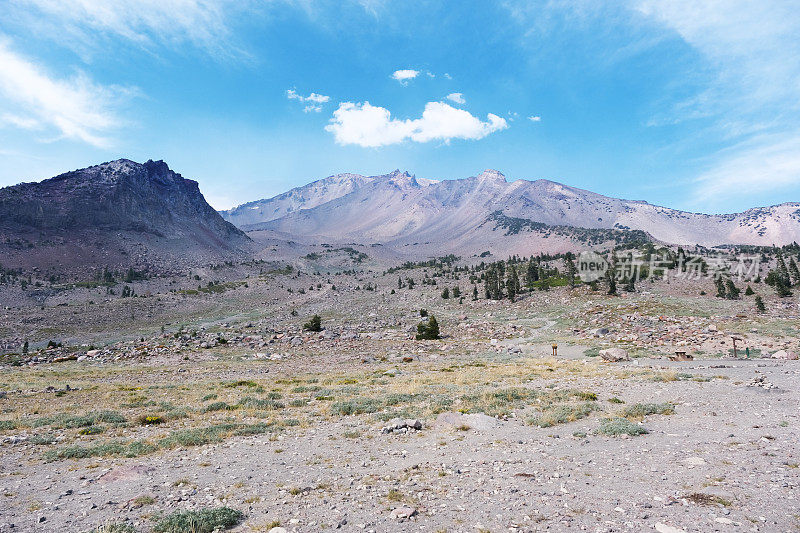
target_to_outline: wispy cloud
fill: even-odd
[[[158,46],[168,46],[174,48],[188,44],[218,58],[243,57],[247,55],[235,42],[235,33],[230,26],[242,13],[258,11],[259,5],[252,0],[118,0],[108,1],[86,0],[13,0],[4,7],[5,12],[21,22],[25,28],[38,28],[40,36],[49,36],[63,44],[71,45],[83,54],[90,53],[106,42],[101,41],[106,37],[125,40],[144,49],[153,50]]]
[[[800,91],[800,19],[796,14],[797,5],[790,1],[754,2],[735,0],[720,2],[696,2],[689,0],[666,2],[647,0],[638,3],[637,8],[641,14],[658,22],[701,53],[706,63],[704,71],[698,74],[707,78],[704,89],[691,97],[680,101],[673,110],[673,122],[701,117],[712,121],[714,131],[730,146],[711,156],[709,166],[697,179],[697,198],[711,205],[723,199],[748,198],[757,191],[800,185],[800,103],[797,96]]]
[[[322,111],[322,104],[329,102],[330,100],[329,96],[312,92],[307,96],[303,96],[297,93],[295,89],[290,89],[286,91],[287,98],[300,101],[301,103],[305,103],[304,112],[318,112]]]
[[[506,129],[508,125],[505,119],[491,113],[487,114],[487,121],[482,121],[467,111],[455,108],[443,102],[428,102],[420,118],[403,120],[393,119],[389,110],[378,106],[372,106],[369,102],[359,103],[345,102],[340,104],[329,124],[325,129],[333,134],[337,143],[344,145],[353,144],[365,147],[377,147],[400,143],[406,140],[422,143],[437,140],[447,142],[453,139],[481,139],[494,132]]]
[[[800,185],[800,135],[762,136],[736,145],[725,151],[720,159],[711,169],[699,176],[696,182],[696,203],[713,206],[730,199],[744,196],[754,197],[783,188]]]
[[[12,51],[7,40],[0,40],[0,124],[31,130],[40,130],[46,134],[54,132],[60,137],[79,140],[98,147],[107,147],[111,143],[107,133],[121,125],[113,109],[120,101],[137,93],[135,89],[96,84],[85,73],[79,73],[68,79],[60,79],[50,75],[47,71],[35,62]]]
[[[421,72],[417,70],[407,69],[400,69],[402,70],[397,70],[392,74],[392,78],[398,81],[402,84],[407,84],[409,80],[416,78]]]
[[[450,93],[452,94],[448,94],[446,98],[451,101],[458,104],[465,104],[466,102],[465,98],[464,98],[462,93]]]
[[[540,122],[541,120],[541,116],[537,115],[531,115],[533,116],[529,116],[528,119],[533,122]]]

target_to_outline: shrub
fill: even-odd
[[[214,402],[204,407],[203,412],[210,412],[224,410],[231,410],[236,408],[236,406],[232,406],[223,401],[217,401],[219,402]]]
[[[248,396],[241,399],[238,405],[247,408],[270,409],[272,410],[277,409],[283,409],[284,404],[275,400],[269,399],[260,399]]]
[[[160,416],[156,415],[144,415],[139,418],[139,425],[156,425],[160,424],[164,422],[164,418]]]
[[[83,428],[79,431],[79,435],[94,435],[103,433],[106,429],[102,426],[91,426]]]
[[[628,406],[624,409],[621,414],[622,417],[630,419],[641,419],[646,416],[656,414],[670,415],[674,413],[674,405],[667,403],[656,404],[654,403],[648,403],[644,404],[639,403]]]
[[[529,422],[533,425],[543,427],[551,427],[555,425],[575,421],[584,418],[599,408],[596,403],[590,402],[580,404],[560,404],[547,408],[540,416],[532,418]]]
[[[606,418],[601,420],[601,423],[597,433],[602,435],[613,436],[625,435],[636,436],[649,433],[645,428],[624,418]]]
[[[309,319],[310,320],[303,325],[303,329],[307,331],[313,332],[317,332],[322,331],[322,323],[320,315],[315,314]]]
[[[337,402],[331,405],[331,411],[336,414],[343,415],[354,415],[368,413],[373,413],[379,410],[381,404],[377,400],[369,398],[355,398],[351,400]]]
[[[176,511],[158,521],[153,529],[153,533],[211,533],[217,530],[229,529],[240,523],[244,517],[243,512],[226,507],[203,509],[199,511]]]

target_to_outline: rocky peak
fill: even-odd
[[[500,172],[496,170],[490,169],[485,169],[478,177],[478,181],[487,181],[497,183],[506,183],[506,179],[505,175]]]

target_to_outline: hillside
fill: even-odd
[[[0,244],[3,250],[3,265],[12,268],[30,267],[78,270],[106,265],[123,267],[133,265],[158,269],[167,269],[222,260],[240,254],[251,246],[251,241],[242,231],[226,221],[205,201],[197,183],[174,172],[162,161],[148,161],[142,164],[122,159],[66,173],[38,183],[25,183],[0,189]]]

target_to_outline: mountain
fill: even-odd
[[[207,263],[235,256],[250,248],[253,242],[240,230],[225,220],[205,201],[197,183],[174,172],[162,161],[148,161],[142,165],[126,158],[62,174],[37,183],[25,183],[0,189],[0,246],[3,251],[4,266],[74,269],[102,266],[139,266],[157,269]]]
[[[354,174],[332,176],[272,198],[251,203],[222,213],[224,217],[256,237],[260,234],[322,240],[380,243],[392,246],[418,246],[433,249],[464,252],[491,249],[500,253],[524,253],[570,249],[576,242],[596,244],[604,238],[615,241],[640,238],[633,231],[643,232],[659,242],[687,245],[755,244],[760,245],[785,244],[800,240],[800,203],[789,203],[732,214],[712,215],[686,212],[653,205],[646,202],[617,199],[543,179],[507,181],[503,173],[487,169],[479,175],[463,179],[438,181],[418,179],[406,172],[396,171],[386,175],[366,177]],[[618,233],[592,233],[587,230],[604,230]],[[564,228],[583,228],[571,232]]]
[[[310,209],[347,195],[374,182],[384,179],[391,181],[397,184],[406,183],[424,186],[435,182],[431,180],[417,180],[409,174],[396,170],[384,176],[365,176],[349,173],[334,175],[314,182],[303,187],[296,188],[272,198],[250,202],[229,210],[219,212],[225,219],[239,227],[244,227],[254,224],[277,219],[299,210]]]

